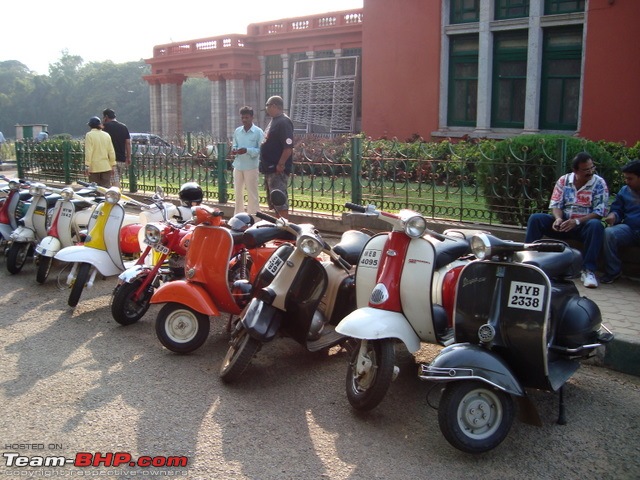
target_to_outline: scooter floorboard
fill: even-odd
[[[346,337],[336,332],[334,325],[326,325],[324,328],[320,338],[316,340],[311,341],[307,341],[306,347],[309,351],[314,352],[336,345],[346,338]]]

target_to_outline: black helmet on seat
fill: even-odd
[[[179,197],[183,205],[189,207],[194,204],[198,205],[202,202],[203,198],[203,191],[201,187],[195,182],[188,182],[181,185],[179,193]]]
[[[228,226],[234,231],[241,232],[245,230],[254,224],[254,220],[252,216],[246,213],[239,213],[230,218],[227,222]]]

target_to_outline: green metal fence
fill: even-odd
[[[289,194],[291,210],[334,216],[343,213],[345,202],[374,203],[380,208],[393,211],[406,208],[418,211],[431,218],[492,224],[525,225],[530,213],[547,210],[550,193],[557,177],[570,170],[566,140],[517,147],[506,140],[497,147],[493,142],[431,143],[376,142],[357,137],[337,137],[330,140],[304,137],[296,140],[294,169],[290,177]],[[170,195],[177,195],[180,185],[187,181],[196,181],[204,188],[206,201],[223,204],[234,201],[232,159],[228,157],[229,145],[221,141],[209,156],[200,149],[183,148],[166,151],[134,150],[129,170],[122,180],[123,191],[152,192],[159,185]],[[85,177],[82,145],[77,142],[64,142],[55,147],[20,141],[16,146],[19,176],[38,181],[71,184]],[[619,178],[619,173],[609,166],[598,172],[608,180]],[[260,191],[261,204],[266,204],[265,189],[261,184]]]

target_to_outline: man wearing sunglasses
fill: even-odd
[[[572,161],[573,172],[562,176],[556,181],[549,207],[552,214],[538,213],[531,215],[528,222],[525,242],[529,243],[540,239],[544,236],[564,240],[572,239],[581,241],[583,245],[583,267],[581,279],[585,287],[595,288],[599,285],[595,274],[597,267],[598,256],[602,247],[604,236],[604,228],[600,220],[607,214],[609,192],[605,180],[596,174],[592,157],[587,152],[580,152]]]

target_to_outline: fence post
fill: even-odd
[[[136,165],[137,161],[136,156],[132,154],[131,157],[131,161],[129,165],[128,173],[129,177],[129,190],[131,193],[135,193],[138,191],[136,173]]]
[[[351,202],[359,205],[362,201],[362,191],[360,179],[361,177],[362,149],[362,138],[355,136],[350,138],[351,172]]]
[[[218,190],[219,194],[218,203],[227,203],[228,199],[227,184],[225,176],[226,171],[227,143],[217,143],[217,166]]]
[[[24,156],[23,147],[23,143],[18,141],[16,141],[15,146],[16,154],[17,172],[18,178],[24,178],[23,173],[24,169],[23,162],[23,154]]]
[[[559,178],[567,172],[567,143],[566,139],[561,138],[557,140],[557,144],[558,158],[556,164],[556,178]]]

